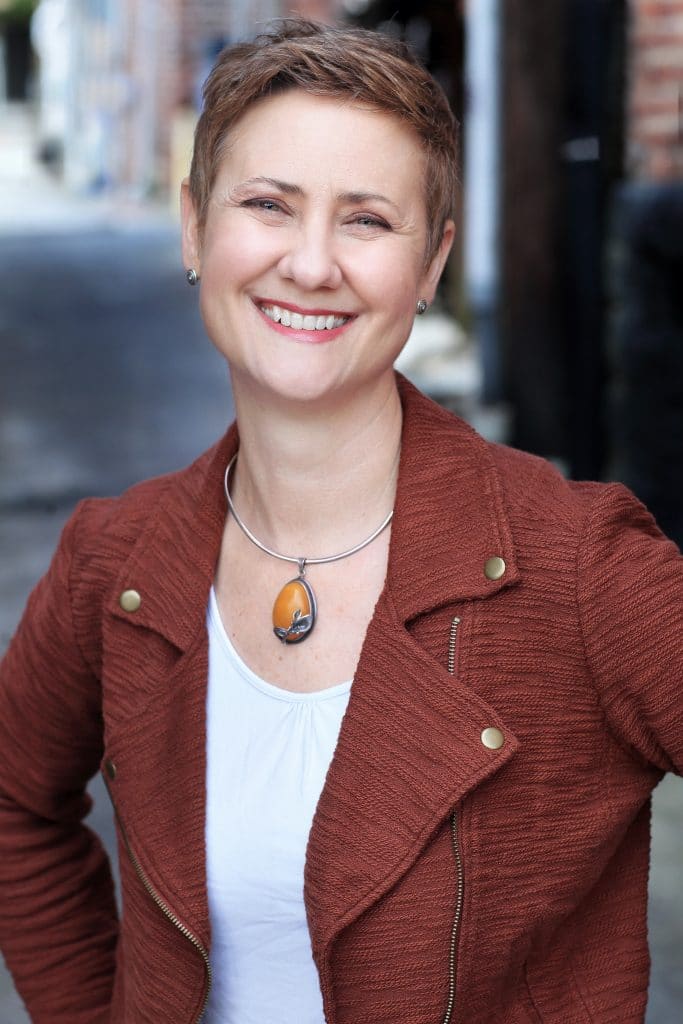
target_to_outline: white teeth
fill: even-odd
[[[275,323],[281,323],[283,326],[298,330],[316,331],[329,330],[339,327],[346,323],[349,318],[344,316],[326,315],[303,315],[275,305],[269,306],[264,305],[259,307],[264,314]]]

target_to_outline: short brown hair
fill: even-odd
[[[427,262],[437,251],[447,218],[452,217],[458,178],[457,161],[457,125],[443,90],[421,65],[405,43],[382,34],[362,29],[332,27],[300,19],[283,19],[251,41],[230,46],[221,53],[204,86],[204,106],[196,128],[189,185],[201,230],[205,222],[209,199],[230,130],[256,101],[295,88],[320,96],[346,97],[394,116],[415,133],[426,155],[425,192],[428,225]]]

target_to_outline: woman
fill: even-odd
[[[393,373],[413,320],[432,300],[454,233],[455,132],[443,94],[400,44],[375,35],[294,21],[224,53],[208,81],[189,182],[183,188],[183,252],[189,283],[197,284],[207,332],[230,366],[238,424],[188,470],[137,486],[117,500],[83,502],[68,524],[49,573],[36,590],[3,665],[0,694],[3,950],[36,1023],[158,1022],[364,1024],[637,1022],[643,1019],[647,988],[646,899],[650,792],[664,771],[683,767],[683,716],[678,686],[683,630],[680,558],[641,506],[620,486],[568,483],[543,461],[487,443]],[[123,912],[118,923],[107,859],[83,824],[85,782],[101,767],[118,819]]]

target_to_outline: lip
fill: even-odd
[[[344,311],[320,308],[305,308],[292,303],[260,297],[253,300],[254,306],[262,321],[266,323],[270,328],[290,340],[307,344],[318,345],[329,342],[337,338],[346,331],[355,318],[355,314]],[[262,311],[261,306],[276,306],[304,316],[327,316],[331,315],[348,317],[345,323],[338,327],[327,330],[312,331],[287,327],[273,321]]]
[[[333,315],[339,317],[346,317],[351,318],[355,315],[349,311],[327,308],[305,308],[293,303],[281,300],[258,296],[253,301],[258,306],[276,306],[302,315],[323,316]]]

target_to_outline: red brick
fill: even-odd
[[[645,18],[649,19],[674,14],[683,10],[683,3],[679,0],[636,0],[632,5],[634,15],[637,18]]]
[[[664,101],[644,101],[637,103],[631,103],[629,107],[629,113],[630,117],[636,120],[644,117],[653,116],[671,116],[678,119],[680,103],[677,95],[673,95],[668,99]]]

